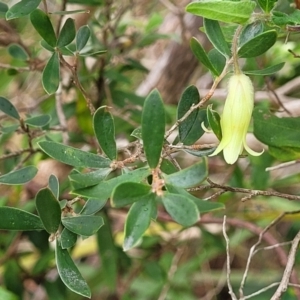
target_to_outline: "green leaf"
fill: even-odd
[[[277,39],[277,34],[276,30],[268,30],[270,31],[265,31],[265,32],[258,35],[252,39],[245,43],[239,48],[238,53],[239,57],[246,58],[255,57],[260,55],[264,53],[270,48],[274,45]]]
[[[204,18],[204,24],[205,32],[208,38],[215,48],[216,49],[222,54],[226,57],[230,57],[231,56],[231,52],[227,42],[226,41],[220,26],[219,22],[214,20]]]
[[[193,201],[188,198],[178,194],[172,194],[167,192],[166,191],[162,197],[162,201],[164,206],[166,210],[173,219],[180,224],[185,227],[191,226],[192,225],[196,223],[199,219],[199,213],[196,205]]]
[[[207,68],[215,75],[218,76],[219,74],[217,70],[214,67],[210,60],[205,51],[198,40],[194,37],[193,37],[190,42],[190,46],[193,53],[200,63],[201,63]]]
[[[222,131],[220,123],[220,116],[217,112],[212,109],[212,105],[209,105],[207,108],[207,117],[209,125],[214,133],[220,141],[222,138]]]
[[[4,230],[14,230],[23,231],[40,230],[44,230],[44,227],[39,217],[23,210],[11,207],[0,207],[0,228]]]
[[[37,173],[38,169],[34,166],[29,166],[13,171],[10,172],[1,176],[0,177],[0,184],[13,185],[17,185],[24,184],[28,182],[34,178]]]
[[[181,119],[189,110],[192,106],[198,104],[200,100],[200,96],[198,90],[195,86],[194,87],[193,85],[186,88],[182,95],[177,108],[177,120]],[[185,143],[185,138],[187,137],[195,122],[199,109],[195,109],[183,122],[180,123],[178,128],[179,132],[179,138],[182,143]]]
[[[255,137],[263,143],[270,146],[277,147],[300,147],[300,138],[299,140],[300,132],[300,117],[287,117],[281,118],[277,117],[269,112],[268,109],[256,108],[253,113],[254,127],[254,133]]]
[[[256,37],[258,35],[262,33],[263,33],[264,27],[262,22],[261,21],[257,21],[247,25],[243,30],[239,38],[239,46],[243,46],[242,45]]]
[[[24,61],[28,60],[29,57],[27,53],[24,49],[24,48],[17,44],[10,44],[8,48],[8,51],[11,56],[16,59]]]
[[[178,171],[178,169],[170,160],[166,159],[162,159],[162,162],[160,168],[162,172],[166,174],[170,174],[174,173]]]
[[[151,186],[139,183],[131,182],[126,182],[117,186],[114,190],[111,197],[111,204],[112,206],[117,208],[126,206],[140,200],[141,199],[149,194],[151,190]]]
[[[84,215],[79,215],[81,216],[67,217],[62,218],[62,223],[66,228],[75,233],[79,235],[86,236],[90,236],[96,233],[99,229],[104,224],[103,221],[102,217],[98,216]]]
[[[6,20],[9,20],[22,17],[28,15],[34,10],[37,8],[41,1],[42,0],[22,0],[11,7],[6,13]]]
[[[18,296],[8,290],[4,287],[0,287],[0,299],[5,300],[18,300],[19,298]]]
[[[38,143],[40,147],[46,154],[55,159],[66,164],[77,167],[96,168],[108,168],[112,162],[108,159],[100,156],[99,155],[77,149],[70,146],[66,146],[62,144],[50,141],[43,141]]]
[[[85,47],[87,43],[89,38],[90,38],[90,30],[88,26],[87,25],[83,25],[85,26],[80,27],[78,31],[77,30],[76,39],[76,50],[79,52]]]
[[[18,120],[20,120],[20,117],[18,112],[11,102],[7,99],[3,97],[0,96],[0,110],[6,114],[7,115]]]
[[[103,200],[95,199],[90,198],[90,200],[89,198],[80,212],[80,215],[91,215],[96,213],[102,209],[105,205],[107,201],[107,199],[101,199]]]
[[[76,35],[75,23],[73,19],[72,18],[68,18],[65,22],[60,32],[57,42],[57,47],[62,48],[60,47],[64,47],[70,44],[74,39]]]
[[[56,263],[59,275],[65,285],[72,291],[80,295],[90,298],[91,296],[91,292],[86,282],[83,278],[78,269],[74,263],[67,249],[62,249],[57,240],[55,253],[56,255]]]
[[[226,59],[224,55],[223,55],[217,50],[213,48],[213,49],[209,51],[208,56],[208,57],[212,64],[215,69],[216,70],[217,70],[219,76],[221,74],[226,64]]]
[[[296,9],[289,15],[286,14],[280,11],[273,11],[272,14],[272,20],[275,24],[276,25],[280,26],[287,25],[296,25],[300,24],[300,11],[297,9]]]
[[[61,248],[64,249],[70,248],[74,246],[76,244],[77,238],[77,234],[76,234],[72,232],[66,228],[64,228],[61,233],[60,236]]]
[[[48,15],[44,12],[38,9],[35,9],[30,15],[30,19],[32,24],[36,30],[40,35],[51,47],[55,47],[57,42],[57,40],[52,24]]]
[[[104,180],[111,171],[111,169],[109,168],[102,168],[104,169],[99,169],[95,171],[87,173],[82,174],[82,173],[71,174],[69,175],[69,179],[72,181],[78,182],[79,183],[81,187],[86,187],[98,184],[99,183]]]
[[[159,162],[160,156],[164,141],[165,125],[165,112],[163,102],[161,96],[157,90],[153,90],[147,97],[144,103],[142,114],[142,135],[145,154],[150,168],[156,168]]]
[[[56,52],[54,52],[44,68],[42,76],[42,83],[45,90],[48,94],[52,94],[56,92],[59,86],[60,78],[60,67],[59,54]]]
[[[270,75],[275,73],[282,69],[285,63],[283,62],[266,68],[265,69],[257,70],[252,70],[246,71],[248,70],[243,70],[243,73],[250,75],[254,75],[263,76]]]
[[[19,124],[15,124],[13,125],[12,125],[4,127],[1,128],[1,132],[4,133],[8,133],[8,134],[16,131],[20,126]]]
[[[121,183],[130,182],[140,182],[144,180],[149,174],[150,176],[150,169],[148,168],[140,168],[130,172],[102,182],[94,186],[80,189],[77,189],[71,193],[85,197],[99,199],[104,200],[108,199],[111,195],[115,187],[121,184]]]
[[[282,161],[286,161],[297,160],[300,158],[300,148],[298,147],[277,147],[269,146],[269,153],[277,159]]]
[[[183,149],[183,151],[194,156],[199,157],[203,157],[208,156],[214,152],[216,148],[216,147],[213,148],[197,150]]]
[[[172,194],[179,194],[187,198],[195,203],[198,209],[198,210],[201,214],[216,210],[225,209],[225,205],[222,203],[208,201],[204,201],[192,195],[185,190],[181,188],[176,187],[171,185],[166,185],[167,191]]]
[[[190,188],[195,186],[199,184],[203,181],[205,180],[208,175],[207,161],[204,157],[203,159],[189,167],[175,173],[168,175],[164,175],[164,177],[166,184],[169,184],[174,185],[178,187],[185,188]]]
[[[36,127],[43,127],[50,123],[51,119],[51,116],[49,115],[40,115],[38,116],[32,117],[25,120],[24,123],[31,126]]]
[[[54,196],[55,196],[57,200],[59,196],[59,183],[58,179],[55,175],[51,174],[49,178],[49,180],[48,184],[49,188],[52,192]]]
[[[131,136],[132,136],[136,138],[141,140],[142,138],[142,131],[141,127],[137,127],[136,130],[135,128],[131,134]]]
[[[7,4],[0,2],[0,18],[5,18],[6,16],[6,12],[7,12],[9,8],[8,8]]]
[[[214,1],[204,0],[200,2],[193,2],[186,6],[186,11],[195,15],[204,17],[205,18],[219,21],[227,23],[234,23],[243,24],[247,22],[253,12],[256,5],[255,1],[244,0],[246,1],[226,1],[218,0]]]
[[[152,215],[155,208],[155,194],[151,193],[144,197],[140,200],[134,203],[131,207],[128,213],[125,225],[125,234],[123,246],[123,250],[126,251],[130,249],[136,245],[144,233],[148,228],[150,224]]]
[[[258,3],[261,8],[267,13],[268,13],[273,9],[275,5],[278,0],[257,0]]]
[[[89,52],[79,53],[80,56],[85,57],[95,57],[106,53],[108,51],[106,50],[98,50],[100,51]]]
[[[93,126],[95,134],[99,144],[104,152],[110,160],[115,160],[117,157],[117,150],[115,138],[115,130],[114,121],[112,116],[109,111],[107,106],[103,106],[98,108],[93,117]]]
[[[39,191],[36,196],[36,208],[38,213],[45,228],[48,233],[56,233],[59,227],[61,220],[61,210],[59,202],[57,200],[49,188],[44,188]]]

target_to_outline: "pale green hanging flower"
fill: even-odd
[[[246,143],[246,135],[251,119],[254,103],[254,92],[252,83],[249,77],[242,73],[238,73],[233,75],[229,80],[228,87],[228,93],[220,123],[222,131],[222,139],[216,150],[210,155],[212,156],[217,154],[223,150],[224,159],[229,164],[235,163],[242,152],[244,148],[250,154],[254,156],[260,155],[263,151],[259,153],[249,148],[249,147]]]

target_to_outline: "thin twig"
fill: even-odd
[[[282,168],[288,167],[295,164],[300,163],[300,161],[298,160],[293,160],[295,161],[291,161],[287,162],[274,166],[266,168],[265,171],[271,171],[276,170]]]

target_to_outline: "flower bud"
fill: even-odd
[[[223,113],[221,117],[220,123],[222,131],[222,139],[216,150],[210,155],[212,156],[217,154],[223,150],[224,159],[229,164],[235,163],[242,152],[244,148],[250,154],[256,156],[263,154],[250,149],[246,142],[246,135],[251,119],[254,103],[254,92],[252,83],[249,77],[241,73],[235,74],[229,79],[228,88],[228,95],[224,107]]]

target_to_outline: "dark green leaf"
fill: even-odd
[[[247,58],[254,57],[258,56],[264,53],[270,48],[273,46],[277,39],[277,34],[276,30],[270,30],[265,32],[258,35],[252,39],[245,43],[239,48],[238,53],[239,57]]]
[[[181,119],[189,110],[193,105],[197,105],[198,104],[200,100],[200,96],[198,90],[195,86],[194,87],[193,85],[186,88],[182,95],[177,108],[177,120]],[[180,123],[178,128],[179,132],[179,138],[182,143],[185,143],[185,139],[188,135],[192,128],[196,120],[199,109],[195,109],[183,122]]]
[[[79,52],[85,47],[87,43],[90,36],[90,30],[88,26],[86,25],[81,27],[80,27],[78,31],[77,30],[76,39],[76,50]]]
[[[208,38],[215,48],[216,49],[222,54],[226,57],[230,57],[231,53],[230,49],[226,41],[220,26],[219,22],[214,20],[204,18],[204,24],[205,32]]]
[[[297,10],[295,10],[289,15],[286,14],[280,11],[273,11],[272,14],[272,20],[275,24],[279,26],[288,25],[296,25],[300,24],[300,12],[297,8]]]
[[[48,233],[56,233],[59,227],[61,219],[61,210],[59,202],[57,200],[49,188],[44,188],[39,191],[36,196],[36,208],[38,213],[45,228]]]
[[[80,215],[90,215],[94,214],[102,209],[105,205],[107,201],[107,199],[101,199],[103,200],[95,199],[90,198],[90,200],[89,198],[80,212]]]
[[[165,112],[163,102],[159,93],[157,90],[153,90],[146,99],[144,103],[142,114],[142,135],[145,154],[150,168],[156,168],[159,162],[161,151],[163,146],[165,129]]]
[[[0,229],[7,230],[16,230],[21,231],[26,230],[24,231],[37,230],[41,230],[45,229],[39,217],[30,213],[16,208],[10,207],[0,207]]]
[[[6,19],[9,20],[16,18],[19,18],[28,15],[34,10],[37,8],[41,1],[42,0],[22,0],[11,7],[6,13]]]
[[[195,186],[199,184],[204,180],[205,180],[208,174],[207,161],[204,157],[203,159],[202,159],[198,162],[187,168],[177,172],[169,175],[165,175],[164,177],[166,184],[169,184],[174,185],[178,187],[185,188],[190,188]]]
[[[86,236],[90,236],[96,233],[103,224],[103,221],[102,217],[98,216],[84,215],[79,215],[81,216],[67,217],[62,218],[62,222],[65,227],[71,231],[79,235]]]
[[[141,199],[147,195],[148,195],[151,190],[151,186],[139,183],[131,182],[126,182],[117,186],[114,190],[111,197],[111,204],[113,207],[117,207],[117,208],[126,206],[140,200]]]
[[[13,125],[4,127],[1,128],[2,133],[8,133],[8,134],[16,131],[20,126],[19,124],[17,124]]]
[[[57,240],[56,247],[56,263],[59,275],[65,285],[72,291],[82,296],[90,298],[91,294],[90,290],[86,282],[83,278],[73,261],[67,249],[62,249]]]
[[[38,143],[42,150],[51,157],[66,164],[77,167],[102,168],[108,168],[112,162],[108,159],[92,153],[83,151],[75,148],[58,143],[50,141],[43,141]]]
[[[273,9],[275,5],[278,0],[257,0],[258,3],[261,8],[267,13],[268,13]]]
[[[135,128],[131,134],[131,136],[136,137],[138,139],[142,139],[142,131],[141,127],[137,127],[136,130]]]
[[[125,225],[125,234],[123,246],[123,250],[126,251],[130,249],[136,245],[141,238],[144,233],[148,228],[150,224],[152,215],[155,208],[155,194],[151,193],[141,199],[133,204],[128,213]]]
[[[247,22],[255,8],[256,4],[254,1],[244,0],[246,1],[227,1],[218,0],[214,1],[209,1],[193,2],[186,6],[186,11],[195,15],[202,16],[202,17],[227,23],[234,23],[243,24]]]
[[[73,19],[72,18],[68,18],[64,24],[60,32],[57,42],[57,47],[62,48],[60,47],[64,47],[70,44],[74,39],[76,34],[75,23]]]
[[[51,119],[51,116],[49,115],[39,115],[41,116],[37,116],[26,119],[24,122],[25,123],[28,125],[35,127],[43,127],[50,123]]]
[[[60,67],[59,54],[56,52],[54,52],[44,68],[42,76],[42,80],[43,86],[45,90],[48,94],[52,94],[56,92],[59,86],[60,78]]]
[[[85,57],[95,57],[106,53],[108,51],[106,50],[98,50],[100,51],[88,52],[80,53],[80,56]]]
[[[166,191],[162,197],[162,201],[164,206],[166,210],[174,220],[183,226],[186,227],[190,226],[196,223],[199,219],[199,213],[198,209],[196,205],[193,201],[188,198],[178,194],[172,194],[167,192]]]
[[[83,173],[71,174],[69,175],[69,179],[72,181],[78,182],[79,183],[81,187],[86,187],[98,184],[99,183],[104,180],[111,171],[111,169],[109,168],[102,168],[104,169],[99,169],[95,171],[87,173],[81,174]]]
[[[208,56],[209,59],[214,67],[217,71],[219,75],[221,74],[226,64],[226,58],[220,52],[213,48],[213,49],[209,51]]]
[[[253,113],[254,125],[254,133],[255,137],[263,143],[270,146],[277,147],[300,147],[300,138],[299,140],[300,132],[300,117],[287,117],[281,118],[277,117],[269,112],[268,109],[256,108]]]
[[[36,30],[40,35],[51,47],[55,47],[57,42],[57,39],[52,25],[48,15],[44,12],[38,9],[35,9],[30,15],[30,19],[32,24]]]
[[[34,178],[37,173],[38,169],[34,166],[29,166],[13,171],[10,172],[1,176],[0,177],[0,184],[13,185],[17,185],[24,184],[28,182]]]
[[[49,178],[49,183],[48,181],[49,188],[52,192],[54,196],[55,196],[57,200],[59,196],[59,183],[58,179],[55,175],[51,174]]]
[[[43,48],[51,52],[55,52],[55,51],[54,47],[50,46],[45,40],[41,40],[41,41],[40,43]]]
[[[6,16],[6,12],[7,12],[9,8],[8,8],[7,4],[0,2],[0,18],[5,18]]]
[[[64,228],[61,233],[60,238],[61,245],[62,249],[65,249],[73,247],[76,243],[77,239],[77,234],[76,234],[72,232],[66,228]]]
[[[250,75],[257,75],[264,76],[273,74],[277,72],[282,69],[285,63],[283,62],[266,68],[264,69],[258,70],[254,70],[246,71],[248,70],[243,70],[243,73]]]
[[[300,158],[300,147],[277,147],[269,146],[269,153],[277,159],[282,161],[286,161],[297,160]]]
[[[201,63],[211,71],[214,75],[218,76],[219,74],[212,64],[205,51],[197,39],[193,37],[190,42],[190,46],[193,53],[200,63]]]
[[[98,108],[94,115],[93,120],[93,125],[95,134],[99,144],[101,147],[103,151],[111,160],[115,160],[117,157],[117,150],[115,138],[115,130],[114,121],[112,115],[111,115],[107,106],[103,106],[99,108]]]
[[[259,21],[258,21],[247,25],[243,30],[239,38],[239,46],[243,46],[242,45],[256,37],[258,35],[262,33],[264,28],[263,23]]]
[[[150,173],[150,172],[149,168],[139,168],[141,169],[134,170],[114,178],[101,182],[98,184],[94,186],[75,190],[73,193],[84,197],[93,198],[97,199],[104,200],[108,199],[111,195],[115,187],[122,183],[129,182],[140,182],[144,180]]]
[[[166,174],[170,174],[174,173],[178,171],[178,169],[171,161],[167,159],[163,159],[160,167],[161,171]]]
[[[5,98],[0,96],[0,110],[6,114],[7,115],[18,120],[20,119],[19,113],[18,112],[11,102]]]
[[[8,48],[8,51],[11,56],[16,59],[23,60],[21,61],[26,61],[29,57],[27,53],[24,49],[24,48],[17,44],[10,44]]]
[[[222,131],[220,123],[220,116],[217,112],[213,110],[211,105],[210,104],[207,108],[207,117],[209,125],[214,133],[220,141],[222,138]]]
[[[185,152],[194,156],[199,157],[203,157],[207,156],[211,154],[215,151],[216,147],[213,148],[207,149],[196,150],[184,149],[183,148],[184,152]]]

